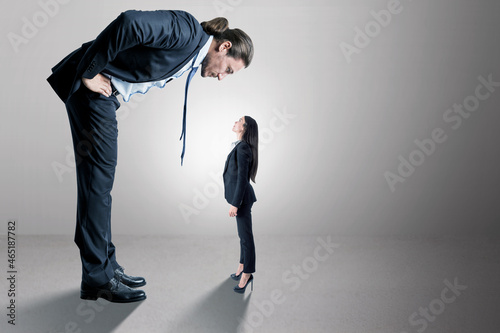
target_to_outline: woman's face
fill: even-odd
[[[240,135],[244,132],[244,127],[245,121],[244,117],[241,117],[240,119],[236,121],[232,129],[232,131]]]

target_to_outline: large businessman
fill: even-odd
[[[183,11],[158,10],[154,11],[127,11],[122,13],[113,21],[92,41],[86,43],[63,59],[54,67],[48,81],[66,106],[70,124],[75,154],[78,192],[75,241],[79,248],[82,264],[81,298],[95,300],[100,297],[119,303],[140,301],[146,298],[145,291],[136,288],[147,284],[144,278],[125,274],[123,268],[117,263],[115,249],[111,237],[111,193],[117,161],[117,128],[116,111],[120,105],[116,97],[120,94],[126,103],[134,93],[145,93],[152,87],[164,88],[166,83],[187,73],[182,133],[181,138],[185,139],[185,125],[187,94],[189,83],[197,69],[201,66],[201,76],[221,79],[248,66],[253,58],[253,44],[248,35],[239,29],[229,29],[226,18],[217,18],[200,24],[192,15]],[[181,159],[184,155],[184,144]]]

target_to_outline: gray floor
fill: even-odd
[[[144,302],[129,304],[115,304],[104,301],[84,301],[79,299],[80,265],[78,253],[71,236],[19,236],[17,245],[16,326],[7,325],[7,284],[4,278],[0,284],[2,310],[0,332],[48,332],[52,333],[103,332],[306,332],[372,333],[451,332],[497,333],[500,326],[500,317],[497,312],[500,307],[500,244],[499,239],[411,238],[326,237],[273,237],[256,235],[257,269],[254,292],[247,291],[244,297],[231,291],[235,283],[227,277],[236,268],[238,243],[236,237],[145,237],[115,236],[119,260],[129,274],[140,274],[147,278],[148,283],[144,288],[148,297]],[[6,254],[5,237],[2,236],[1,252]],[[329,242],[334,245],[326,248],[320,244]]]

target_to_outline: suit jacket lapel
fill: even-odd
[[[226,161],[224,169],[224,172],[222,173],[225,173],[228,167],[229,161],[232,155],[233,153],[234,155],[237,146],[237,144],[231,151],[228,155]]]

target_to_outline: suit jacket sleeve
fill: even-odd
[[[248,144],[243,142],[238,145],[236,152],[236,159],[238,172],[237,177],[237,181],[232,202],[231,204],[236,207],[240,207],[246,190],[249,185],[249,172],[252,159],[252,153],[250,148]]]
[[[190,38],[185,38],[184,34],[190,34],[194,25],[199,25],[195,18],[183,11],[168,11],[164,10],[152,11],[134,11],[130,10],[122,13],[100,33],[86,52],[78,66],[77,73],[81,73],[82,77],[91,79],[105,68],[107,64],[113,60],[119,52],[132,48],[139,45],[155,48],[169,49],[173,49],[185,47],[190,41]]]

